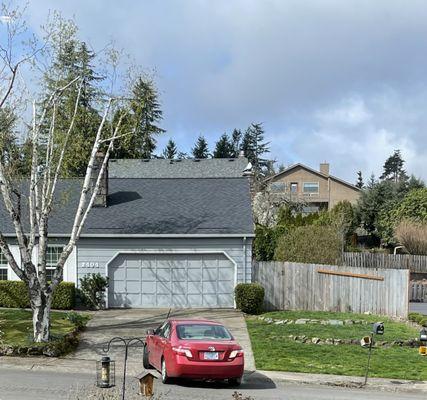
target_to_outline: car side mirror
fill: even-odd
[[[154,335],[155,333],[156,332],[152,329],[148,329],[146,332],[147,336],[150,335]]]

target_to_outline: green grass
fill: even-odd
[[[33,345],[31,338],[32,338],[32,311],[12,309],[9,310],[2,309],[0,312],[0,329],[3,333],[1,339],[4,345],[20,346]],[[51,312],[51,336],[54,338],[59,338],[74,330],[74,324],[66,319],[65,318],[66,313],[60,312]]]
[[[366,348],[355,345],[319,345],[298,343],[287,337],[290,335],[325,338],[360,338],[369,334],[371,325],[350,325],[346,326],[314,325],[310,324],[302,325],[280,325],[268,324],[255,318],[249,317],[247,323],[257,368],[263,370],[269,370],[363,376],[365,371],[368,353]],[[370,376],[392,378],[396,379],[427,380],[427,358],[418,355],[418,348],[400,347],[373,349]],[[361,319],[374,322],[379,320],[385,322],[385,334],[375,340],[388,341],[400,339],[417,338],[419,334],[418,330],[404,323],[395,322],[383,317],[342,313],[292,312],[276,312],[263,314],[274,319],[296,319],[300,318],[317,319]]]

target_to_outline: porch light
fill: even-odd
[[[109,388],[115,385],[115,362],[107,356],[103,356],[100,361],[97,361],[97,386],[101,388]]]

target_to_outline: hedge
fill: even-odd
[[[30,303],[28,291],[26,284],[21,281],[0,281],[0,307],[13,308],[30,308]],[[75,284],[71,282],[61,282],[57,287],[53,295],[52,309],[72,309],[75,305]]]
[[[265,292],[264,288],[258,283],[239,283],[235,288],[235,299],[237,308],[244,312],[248,314],[258,314],[262,312]]]

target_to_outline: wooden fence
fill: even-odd
[[[395,269],[408,269],[413,273],[427,273],[427,256],[417,255],[406,255],[400,254],[396,255],[379,253],[353,252],[344,252],[341,261],[342,265],[353,267],[378,268]]]
[[[421,281],[411,281],[410,284],[410,301],[421,302],[427,302],[427,280],[423,280]]]
[[[404,269],[378,269],[322,265],[281,262],[260,262],[254,266],[254,280],[260,283],[265,289],[265,307],[269,310],[279,309],[286,310],[335,311],[360,313],[369,312],[375,314],[406,318],[408,313],[409,295],[409,271]]]

